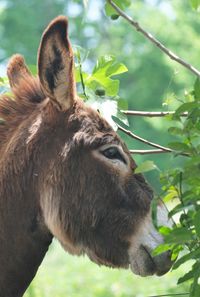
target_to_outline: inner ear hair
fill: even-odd
[[[8,64],[7,70],[7,74],[9,81],[10,86],[11,88],[15,87],[19,84],[20,80],[26,77],[32,77],[32,76],[28,68],[25,63],[23,56],[19,55],[20,54],[16,54],[12,56]]]
[[[52,100],[57,103],[57,105],[61,110],[65,111],[69,109],[73,104],[76,97],[76,91],[74,75],[74,71],[73,52],[68,37],[68,23],[67,18],[63,16],[59,16],[51,22],[43,34],[38,54],[38,68],[40,81],[45,94]]]

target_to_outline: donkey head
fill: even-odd
[[[113,267],[122,267],[126,268],[130,266],[134,273],[144,276],[153,274],[162,275],[170,269],[171,265],[170,254],[167,252],[155,257],[151,256],[151,251],[159,244],[163,242],[161,235],[154,229],[151,219],[151,201],[154,194],[142,175],[134,173],[136,166],[126,146],[105,120],[95,111],[85,105],[77,96],[74,75],[73,53],[68,37],[67,30],[68,26],[66,17],[59,16],[49,25],[43,34],[38,55],[38,62],[40,89],[45,99],[39,105],[39,112],[32,122],[27,140],[27,148],[41,146],[37,151],[37,158],[41,164],[38,185],[41,209],[45,224],[53,235],[57,238],[65,249],[72,254],[87,254],[91,260],[97,263]],[[22,60],[18,57],[18,68],[17,75],[13,64],[8,73],[11,86],[15,89],[21,77],[26,77],[27,81],[30,74]],[[162,206],[158,206],[158,215],[164,224],[168,223],[167,215]]]

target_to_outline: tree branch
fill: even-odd
[[[141,27],[139,23],[135,21],[123,11],[111,0],[107,0],[107,1],[115,10],[118,14],[131,24],[131,26],[135,28],[137,31],[141,33],[155,45],[168,56],[170,57],[170,59],[174,60],[186,68],[197,76],[200,77],[200,71],[198,70],[193,66],[179,57],[174,53],[166,47],[157,39],[150,33],[146,31]]]
[[[79,69],[79,72],[81,81],[82,91],[83,89],[83,94],[88,101],[88,97],[86,93],[85,83],[84,82],[82,70],[82,64],[80,54],[78,51],[77,57]]]
[[[163,151],[168,152],[172,152],[174,151],[169,148],[165,147],[164,147],[160,145],[156,144],[145,139],[138,136],[129,130],[128,130],[117,124],[119,130],[123,131],[124,133],[133,138],[153,147],[160,149]]]
[[[120,111],[126,115],[140,116],[147,117],[163,117],[169,115],[174,115],[175,113],[175,111],[159,112],[149,112],[143,111],[127,110],[122,110]],[[185,112],[180,115],[183,117],[184,117],[188,116],[188,112]]]
[[[167,153],[171,153],[171,152],[160,150],[162,149],[154,149],[150,150],[129,150],[130,153],[133,154],[145,155],[148,154],[154,154]]]
[[[128,130],[117,124],[119,130],[120,130],[126,134],[134,139],[135,139],[146,144],[159,149],[160,150],[161,150],[166,153],[168,152],[172,153],[173,151],[173,153],[177,152],[171,149],[157,144],[149,141],[145,139],[138,136],[129,130]],[[186,153],[180,153],[180,155],[187,156],[187,157],[190,156]]]
[[[189,296],[189,292],[187,293],[176,293],[172,294],[174,293],[170,294],[166,294],[158,295],[148,296],[151,297],[166,297],[181,296]]]

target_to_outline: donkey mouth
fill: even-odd
[[[154,257],[151,255],[151,251],[145,246],[141,245],[138,251],[134,256],[134,258],[131,257],[130,262],[131,262],[130,267],[134,274],[136,274],[142,276],[148,276],[156,274],[157,276],[161,276],[168,272],[170,269],[172,265],[171,257],[170,256],[170,252],[165,252],[161,254]]]

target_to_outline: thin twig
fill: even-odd
[[[175,113],[175,111],[159,112],[149,112],[143,111],[127,110],[122,110],[120,111],[126,115],[140,116],[147,117],[163,117],[169,115],[174,115]],[[180,116],[184,117],[188,116],[188,112],[183,112],[185,113],[180,114]]]
[[[138,136],[129,130],[128,130],[117,124],[118,128],[129,136],[146,144],[159,149],[166,152],[173,152],[173,150],[169,148],[156,144],[145,139]]]
[[[182,184],[183,176],[183,172],[180,172],[179,175],[179,190],[178,188],[179,196],[180,200],[183,207],[183,211],[186,216],[186,213],[184,207],[185,207],[182,197],[183,194],[182,189]]]
[[[193,66],[184,60],[182,59],[166,47],[150,33],[143,29],[138,22],[135,21],[123,11],[111,0],[107,0],[108,3],[114,8],[117,13],[131,24],[137,31],[141,33],[154,44],[162,51],[167,55],[173,60],[180,64],[186,68],[197,76],[200,77],[200,71],[198,70]]]
[[[87,96],[84,82],[82,72],[82,67],[80,64],[79,68],[80,72],[81,84],[82,85],[83,93],[86,98],[87,100],[88,98],[88,96]]]
[[[117,125],[119,130],[123,131],[124,133],[133,138],[139,141],[156,148],[165,152],[175,153],[177,151],[175,151],[171,149],[160,145],[149,141],[145,139],[138,136],[129,130],[128,130],[124,128],[118,124]],[[186,153],[180,153],[180,155],[187,156],[187,157],[190,156]]]
[[[83,93],[86,99],[88,99],[88,97],[86,93],[85,85],[82,72],[82,66],[80,54],[78,54],[77,57],[78,61],[79,71],[81,81],[81,85],[82,87]]]
[[[187,219],[187,214],[185,209],[185,205],[183,199],[182,183],[183,181],[183,172],[180,172],[179,175],[179,199],[183,208],[183,213],[185,216],[186,220],[186,224],[189,231],[192,231],[191,228],[190,224]],[[185,243],[185,244],[189,250],[191,253],[192,251],[192,250],[189,244]],[[181,225],[183,225],[182,222]]]
[[[171,153],[171,152],[160,150],[162,149],[157,149],[153,150],[129,150],[130,153],[133,154],[145,155],[146,154],[154,154],[167,153]]]
[[[150,297],[164,297],[179,296],[184,296],[189,295],[189,291],[188,293],[179,293],[169,294],[159,295],[147,296]]]

